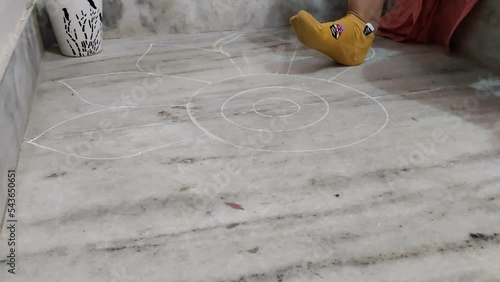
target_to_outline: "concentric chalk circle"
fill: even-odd
[[[382,104],[369,95],[348,86],[322,79],[291,75],[262,74],[241,76],[216,82],[197,91],[191,98],[187,106],[188,113],[194,123],[205,133],[213,139],[236,147],[259,151],[297,153],[335,150],[352,146],[365,141],[379,134],[385,127],[389,120],[388,112]]]

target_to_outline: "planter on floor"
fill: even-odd
[[[102,0],[46,0],[46,8],[58,43],[62,54],[66,56],[77,57],[90,56],[98,53],[102,51],[103,32],[102,31]]]

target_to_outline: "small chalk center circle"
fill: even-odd
[[[301,106],[297,103],[292,100],[284,98],[274,97],[258,100],[253,106],[253,111],[258,114],[265,117],[287,117],[295,115],[301,111]]]

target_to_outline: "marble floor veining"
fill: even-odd
[[[148,281],[285,281],[444,281],[449,282],[500,281],[500,100],[499,73],[460,56],[447,57],[440,47],[397,43],[378,38],[364,65],[350,68],[333,64],[328,58],[300,46],[287,29],[236,33],[214,33],[113,40],[106,41],[104,52],[92,57],[68,59],[50,51],[46,56],[18,167],[18,274],[8,275],[5,258],[0,266],[1,274],[9,281]],[[1,256],[8,252],[2,238]]]

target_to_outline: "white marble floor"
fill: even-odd
[[[378,38],[366,63],[358,67],[339,67],[318,53],[300,47],[288,31],[261,31],[241,33],[217,33],[106,41],[105,52],[94,57],[69,59],[52,52],[46,57],[18,169],[18,274],[9,276],[3,259],[0,269],[8,281],[148,281],[340,281],[500,281],[500,122],[499,73],[463,58],[446,56],[440,47],[396,43]],[[1,244],[3,258],[7,244]]]

